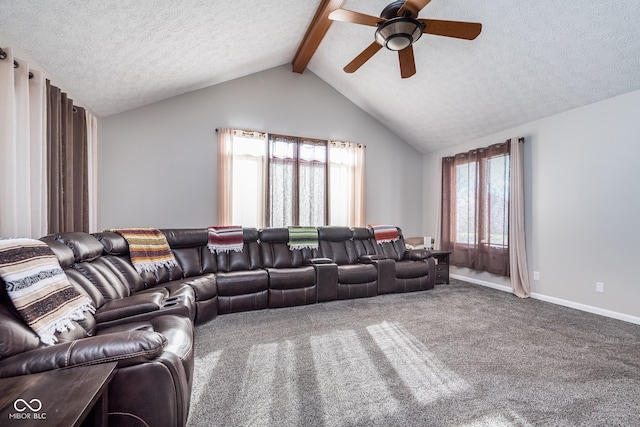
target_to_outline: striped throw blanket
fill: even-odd
[[[368,226],[373,230],[375,240],[378,244],[386,242],[393,242],[399,240],[399,235],[397,227],[389,225],[372,225]]]
[[[80,293],[70,284],[55,255],[44,242],[32,239],[18,238],[16,239],[0,239],[0,276],[5,283],[7,294],[18,312],[29,326],[39,337],[42,343],[53,346],[58,340],[54,333],[75,329],[73,321],[85,319],[84,311],[95,312],[90,299]]]
[[[139,274],[146,272],[156,272],[163,267],[173,267],[178,265],[176,260],[169,246],[165,236],[160,230],[152,228],[125,228],[110,230],[119,234],[125,238],[129,246],[129,250],[131,261],[134,267]]]
[[[290,250],[307,248],[312,249],[318,249],[318,233],[317,228],[313,227],[288,227],[289,239],[288,245]]]
[[[243,231],[241,226],[216,226],[208,228],[208,248],[212,253],[236,251],[237,252],[242,252],[243,248]]]

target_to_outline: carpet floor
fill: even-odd
[[[434,290],[226,315],[196,328],[195,368],[188,426],[458,426],[462,427],[571,426],[640,426],[640,326],[532,299],[522,300],[507,293],[454,280],[450,285],[438,285]]]

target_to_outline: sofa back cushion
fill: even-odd
[[[56,256],[63,270],[65,270],[72,265],[75,261],[75,256],[71,248],[66,245],[65,244],[54,239],[53,236],[46,236],[40,239],[45,242]]]
[[[299,267],[303,265],[306,259],[311,259],[314,255],[312,249],[307,248],[291,250],[288,245],[289,239],[289,232],[287,228],[269,228],[260,230],[259,234],[260,240],[260,249],[263,267],[268,268],[288,268]]]
[[[358,256],[353,239],[352,231],[349,227],[337,226],[322,226],[318,228],[320,256],[329,258],[339,265],[352,264],[357,262]]]
[[[43,240],[52,246],[49,242],[53,240],[62,243],[71,249],[74,255],[74,263],[65,270],[66,274],[76,283],[83,287],[85,291],[89,294],[98,308],[105,302],[98,296],[100,295],[106,300],[121,298],[131,295],[130,285],[126,277],[106,259],[102,255],[104,247],[97,238],[87,233],[79,232],[67,232],[46,236]]]
[[[138,274],[132,264],[129,254],[129,247],[126,239],[117,233],[107,231],[100,233],[94,233],[93,236],[102,244],[105,255],[115,256],[120,258],[130,265],[132,270],[128,269],[120,262],[115,261],[109,257],[107,258],[115,265],[117,269],[127,269],[123,273],[127,277],[131,279],[131,293],[163,283],[183,278],[184,274],[182,268],[178,265],[170,267],[161,267],[155,272],[145,272]],[[135,279],[135,276],[139,276],[141,280]]]
[[[241,271],[254,270],[262,267],[258,241],[259,236],[257,228],[243,228],[243,250],[240,252],[233,251],[225,252],[218,252],[216,255],[217,267],[218,271],[223,272]]]
[[[216,258],[207,247],[208,241],[208,231],[204,228],[199,229],[165,229],[161,230],[165,235],[172,251],[183,272],[184,277],[191,277],[217,272]]]
[[[4,280],[0,279],[0,325],[2,325],[0,329],[0,360],[1,360],[19,353],[40,347],[40,338],[27,325],[20,317],[13,307],[6,293]]]
[[[378,249],[371,229],[367,227],[355,227],[351,229],[352,231],[353,239],[356,252],[358,256],[369,255],[373,255],[378,254]]]
[[[376,246],[377,253],[384,255],[388,258],[398,261],[402,259],[406,250],[404,239],[402,234],[402,230],[398,227],[396,227],[398,231],[399,238],[392,242],[375,243],[375,241],[372,236],[372,239]]]
[[[103,258],[111,263],[125,278],[132,294],[145,289],[147,285],[142,278],[137,272],[130,261],[128,245],[125,239],[119,233],[107,232],[96,233],[92,234],[103,246]]]

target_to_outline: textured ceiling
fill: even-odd
[[[335,21],[307,68],[313,72],[422,152],[473,139],[612,96],[640,89],[640,2],[636,0],[572,0],[515,2],[511,0],[434,0],[421,11],[420,17],[479,22],[484,26],[478,39],[470,41],[425,35],[414,46],[418,74],[409,79],[400,79],[397,54],[383,49],[354,74],[346,74],[341,69],[373,40],[374,28]],[[101,0],[0,0],[0,31],[11,38],[98,115],[105,116],[291,62],[300,41],[319,4],[319,0],[238,0],[232,1],[190,0]],[[389,0],[346,0],[343,7],[377,16]]]

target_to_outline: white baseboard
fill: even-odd
[[[571,308],[595,314],[604,316],[631,323],[640,325],[640,317],[628,315],[626,314],[604,309],[583,304],[537,293],[531,293],[532,298]],[[498,290],[511,293],[512,289],[508,286],[500,285],[485,281],[455,274],[451,274],[449,277]]]

